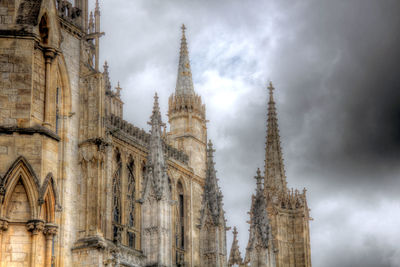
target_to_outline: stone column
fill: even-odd
[[[37,245],[37,237],[39,233],[43,231],[44,227],[44,221],[37,219],[35,220],[31,220],[27,222],[27,230],[31,232],[32,236],[32,240],[31,245],[32,243],[31,250],[31,259],[30,266],[36,266]]]
[[[45,226],[44,230],[44,234],[46,238],[46,242],[45,267],[51,267],[52,265],[52,247],[54,236],[57,234],[58,226],[54,224],[48,223]]]
[[[0,261],[2,257],[1,253],[2,249],[2,235],[3,231],[9,230],[8,229],[8,221],[4,219],[0,219]]]
[[[51,126],[51,104],[55,101],[51,101],[51,89],[50,84],[51,80],[50,79],[51,65],[52,61],[55,57],[56,54],[54,49],[52,48],[47,48],[44,52],[45,62],[45,102],[44,119],[44,123],[42,123],[46,126]]]

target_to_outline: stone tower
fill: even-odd
[[[214,165],[213,152],[215,151],[210,139],[208,146],[207,153],[207,164],[206,177],[200,217],[200,262],[202,267],[227,267],[226,255],[227,257],[226,248],[226,225],[222,201],[223,196],[218,186],[218,182]]]
[[[277,115],[273,93],[274,88],[271,82],[268,87],[269,94],[267,128],[265,170],[265,182],[264,191],[267,201],[267,207],[269,220],[271,224],[274,247],[276,251],[276,266],[279,267],[293,266],[298,267],[311,267],[311,261],[309,222],[310,219],[306,196],[306,189],[301,193],[297,190],[288,190],[281,149]]]
[[[201,97],[195,93],[193,84],[187,44],[185,33],[185,26],[182,24],[182,33],[178,73],[175,91],[169,98],[169,107],[168,112],[170,128],[168,135],[168,139],[170,144],[179,150],[182,150],[189,155],[189,164],[193,169],[195,174],[201,178],[205,178],[206,147],[207,135],[205,107],[202,103]]]
[[[257,181],[256,195],[252,197],[252,203],[250,213],[250,231],[248,244],[246,251],[245,263],[252,267],[276,267],[275,262],[275,255],[272,240],[271,228],[267,212],[267,205],[262,184],[262,178],[259,168],[255,177]]]
[[[163,142],[161,138],[161,127],[165,125],[161,122],[157,93],[154,98],[154,103],[153,112],[149,123],[151,126],[151,131],[149,151],[145,175],[143,183],[144,186],[141,200],[142,204],[142,248],[146,258],[146,266],[153,266],[166,267],[172,265],[172,241],[171,237],[172,233],[171,222],[172,218],[171,213],[172,208],[171,193],[168,180],[167,171],[167,167],[165,161],[163,147]]]
[[[233,239],[228,262],[228,267],[236,266],[240,267],[245,266],[243,262],[243,260],[241,256],[237,238],[237,234],[238,234],[236,227],[234,227],[233,234]]]

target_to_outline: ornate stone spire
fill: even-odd
[[[218,180],[216,177],[216,171],[214,165],[213,153],[214,151],[211,141],[209,141],[207,150],[206,173],[203,197],[200,214],[200,240],[205,240],[200,243],[200,266],[209,267],[215,267],[213,266],[223,267],[227,264],[226,233],[227,229],[222,202],[222,193],[218,185]]]
[[[233,232],[233,240],[230,252],[230,254],[228,263],[228,267],[230,267],[236,264],[236,265],[240,266],[243,264],[243,260],[240,254],[240,252],[237,237],[238,232],[237,231],[236,227],[234,227]]]
[[[248,263],[254,261],[262,256],[267,261],[271,260],[267,256],[269,246],[272,246],[272,240],[269,221],[267,211],[267,205],[262,184],[263,177],[261,175],[260,169],[257,169],[257,175],[254,177],[257,181],[257,187],[255,196],[253,196],[252,200],[252,204],[250,212],[250,233],[248,245],[246,249],[246,253],[245,262]],[[251,265],[252,266],[270,266],[268,265]]]
[[[213,152],[215,152],[211,140],[209,140],[207,152],[206,172],[206,176],[204,190],[202,206],[201,213],[201,224],[204,224],[205,218],[208,212],[211,215],[214,225],[220,225],[224,220],[224,213],[222,205],[222,193],[218,185],[218,180],[216,176],[216,171],[214,165]]]
[[[271,81],[268,87],[269,91],[268,114],[267,123],[266,152],[265,169],[265,184],[266,190],[270,190],[274,191],[277,190],[286,192],[286,179],[282,155],[280,139],[278,125],[277,114],[273,94],[274,88]]]
[[[252,226],[260,239],[261,244],[267,246],[268,242],[269,228],[269,221],[267,211],[267,205],[262,185],[262,181],[263,177],[262,178],[260,170],[258,167],[257,171],[257,175],[254,177],[257,181],[257,187],[254,202],[251,213],[251,220],[253,224]]]
[[[158,98],[156,93],[154,97],[154,102],[153,111],[150,120],[147,124],[151,125],[151,131],[149,150],[145,176],[144,179],[144,187],[142,199],[146,198],[150,191],[150,187],[152,187],[157,200],[165,199],[163,200],[169,200],[171,196],[168,181],[168,177],[166,171],[166,166],[163,148],[162,138],[162,128],[165,124],[161,120],[161,115],[159,107]]]
[[[185,33],[186,26],[183,24],[181,28],[182,30],[181,46],[180,51],[180,55],[178,69],[178,73],[176,86],[175,93],[177,96],[182,95],[194,95],[194,90],[191,70],[189,58],[186,38]]]

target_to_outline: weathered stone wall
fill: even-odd
[[[25,127],[29,126],[31,101],[32,60],[33,47],[34,45],[32,40],[28,40],[9,38],[11,39],[0,38],[0,125],[11,125]]]
[[[189,157],[189,166],[193,169],[195,174],[201,177],[205,177],[206,148],[206,138],[207,138],[205,122],[196,116],[191,116],[193,115],[182,111],[182,114],[171,116],[173,114],[170,114],[170,118],[169,120],[171,128],[169,134],[168,132],[170,144],[179,150],[183,150]]]
[[[276,267],[282,267],[294,266],[299,267],[310,267],[311,265],[309,241],[307,237],[309,236],[308,216],[303,208],[291,210],[277,208],[278,212],[274,214],[271,209],[268,215],[270,215],[272,231],[274,238],[274,245],[278,252],[276,255]]]
[[[44,114],[45,92],[45,62],[44,57],[42,51],[36,48],[34,51],[33,77],[32,100],[32,117],[38,122],[44,122]]]
[[[79,123],[80,98],[79,100],[80,92],[79,80],[80,74],[80,56],[81,40],[76,36],[67,31],[62,31],[63,40],[61,47],[62,55],[59,56],[64,59],[60,63],[65,65],[67,73],[62,73],[64,78],[68,78],[69,88],[64,88],[69,90],[70,102],[71,107],[70,114],[65,114],[62,121],[64,132],[63,154],[61,163],[63,167],[59,182],[61,192],[60,197],[63,209],[60,219],[59,244],[60,248],[57,257],[60,266],[73,266],[71,249],[78,236],[78,218],[83,215],[76,212],[83,203],[80,197],[81,173],[78,161]]]
[[[19,5],[20,0],[4,0],[0,2],[0,25],[2,25],[2,27],[6,27],[14,23],[17,12]]]

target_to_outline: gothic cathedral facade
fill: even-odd
[[[272,83],[270,87],[265,175],[258,170],[256,192],[252,199],[250,214],[250,234],[245,259],[241,258],[235,231],[235,235],[230,255],[227,254],[226,233],[230,228],[226,225],[221,192],[214,167],[213,144],[207,139],[206,110],[201,98],[194,90],[184,25],[183,27],[176,87],[168,102],[168,133],[160,112],[158,95],[154,96],[153,112],[149,116],[150,132],[145,131],[124,120],[120,84],[112,89],[107,62],[100,71],[99,60],[99,39],[103,34],[100,28],[100,8],[97,1],[94,12],[89,12],[88,0],[75,0],[74,6],[69,0],[0,0],[0,267],[35,266],[39,267],[100,266],[160,266],[224,267],[228,266],[311,267],[309,229],[309,213],[305,192],[289,191],[286,182],[280,144]]]

